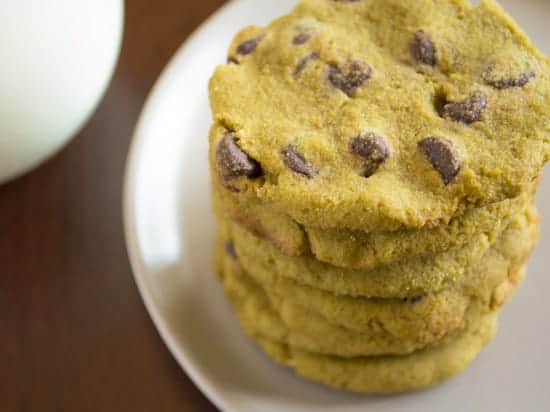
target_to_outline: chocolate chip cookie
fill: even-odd
[[[212,165],[223,185],[242,196],[282,210],[298,223],[314,227],[376,231],[433,226],[448,222],[465,211],[521,195],[538,176],[549,157],[550,88],[549,63],[494,1],[484,1],[477,7],[463,1],[437,0],[365,0],[350,2],[327,0],[304,0],[293,12],[264,28],[253,27],[243,30],[233,42],[229,54],[236,62],[218,67],[210,82],[210,97],[214,118],[210,139]]]
[[[417,257],[368,270],[343,268],[318,261],[312,256],[289,257],[283,254],[276,248],[258,238],[238,225],[231,225],[231,235],[241,262],[246,271],[255,275],[268,277],[275,275],[292,279],[302,284],[336,294],[357,297],[400,298],[410,298],[440,291],[453,285],[467,287],[471,281],[468,272],[472,267],[474,273],[488,252],[503,255],[507,261],[520,261],[531,253],[538,239],[538,214],[530,209],[514,217],[501,235],[497,235],[492,240],[483,234],[473,242],[460,249],[426,257]]]

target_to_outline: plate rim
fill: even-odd
[[[149,317],[153,323],[165,346],[183,371],[196,387],[217,409],[225,411],[231,410],[218,392],[210,382],[207,376],[199,371],[192,362],[186,349],[179,346],[173,336],[166,321],[156,309],[152,295],[145,284],[144,278],[147,271],[143,256],[140,252],[136,219],[135,197],[137,181],[136,177],[142,148],[146,141],[145,127],[149,120],[151,112],[169,79],[176,75],[176,67],[178,62],[183,59],[193,43],[206,31],[214,20],[234,4],[236,0],[231,0],[218,8],[203,21],[183,40],[181,44],[165,65],[147,96],[141,110],[131,138],[123,174],[122,204],[123,228],[126,248],[133,277],[143,304]]]

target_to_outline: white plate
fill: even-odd
[[[146,105],[137,128],[128,163],[124,207],[127,244],[136,280],[147,308],[159,332],[176,359],[205,394],[222,410],[243,412],[298,411],[444,411],[550,411],[550,329],[547,319],[550,278],[544,268],[550,266],[550,256],[544,254],[550,247],[550,224],[543,224],[543,240],[530,266],[530,273],[525,285],[505,310],[498,337],[463,375],[437,388],[417,393],[391,397],[361,397],[335,391],[304,381],[269,361],[241,332],[213,272],[212,266],[214,223],[211,211],[207,162],[207,136],[211,120],[207,97],[207,81],[215,65],[223,62],[229,41],[238,29],[252,23],[264,24],[291,9],[295,0],[262,0],[260,8],[257,0],[236,0],[224,7],[211,18],[190,38],[173,59],[161,77]],[[550,3],[545,0],[505,0],[504,4],[546,52],[550,54],[550,44],[546,42],[550,17]],[[540,204],[543,214],[550,218],[550,181],[548,176],[541,189]]]

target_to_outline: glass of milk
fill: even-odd
[[[0,0],[0,184],[30,170],[58,151],[79,129],[93,113],[109,82],[119,53],[122,35],[124,8],[123,0]]]

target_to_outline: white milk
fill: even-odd
[[[75,134],[92,113],[106,88],[116,62],[121,42],[123,22],[123,0],[0,0],[0,183],[26,172],[53,154]]]

